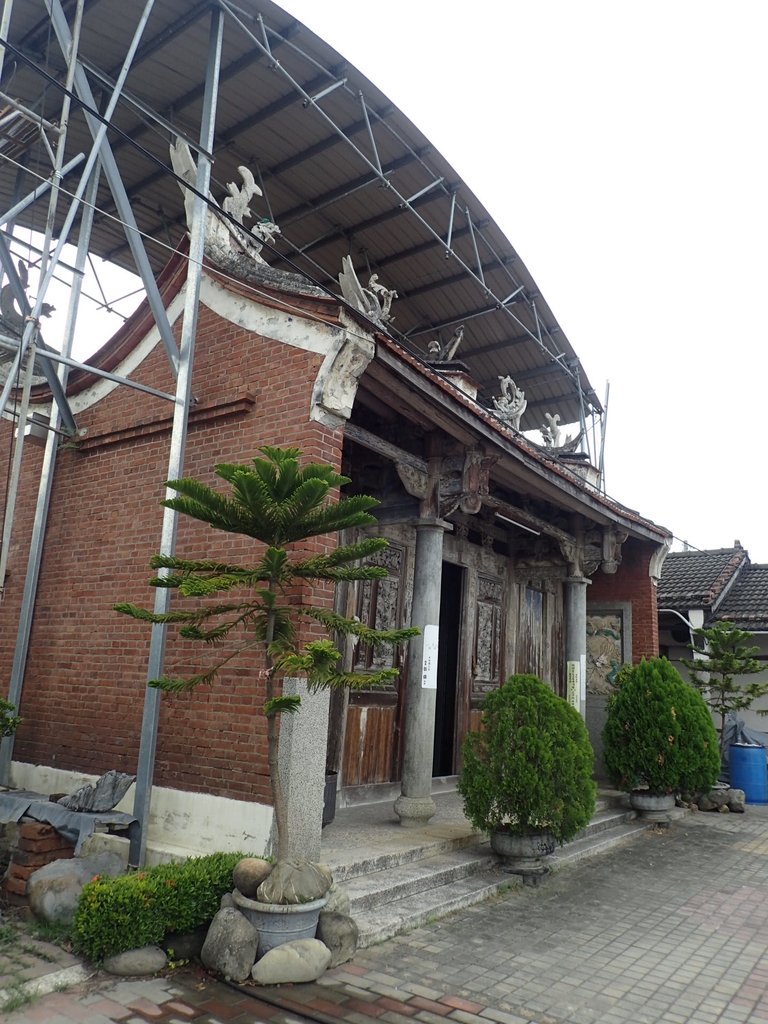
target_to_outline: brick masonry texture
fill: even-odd
[[[155,591],[147,585],[150,558],[158,549],[171,428],[171,406],[161,399],[120,387],[78,416],[78,425],[87,429],[82,444],[59,451],[21,710],[24,722],[16,737],[14,756],[25,761],[98,774],[112,768],[133,773],[138,752],[150,628],[111,610],[116,601],[129,601],[151,607]],[[290,445],[340,468],[342,432],[309,421],[312,387],[322,356],[280,344],[230,324],[201,306],[193,386],[196,403],[191,416],[184,473],[216,484],[213,467],[218,462],[248,462],[263,444]],[[264,698],[258,683],[258,664],[241,662],[217,685],[188,696],[162,699],[155,779],[157,785],[269,802],[265,722],[259,710]],[[26,447],[6,592],[0,611],[0,664],[11,664],[41,462],[41,449]],[[176,552],[182,556],[249,561],[258,559],[258,546],[247,538],[227,536],[181,517]],[[206,652],[182,641],[169,629],[165,672],[171,674],[197,669]],[[170,393],[174,387],[162,345],[157,347],[133,375],[134,379]],[[11,426],[0,423],[0,453],[7,455]],[[330,589],[295,595],[331,603]],[[313,550],[325,550],[335,542],[325,537],[313,542]]]
[[[22,819],[16,845],[11,851],[9,865],[0,889],[5,898],[18,905],[26,895],[27,881],[31,874],[39,868],[56,860],[72,858],[74,854],[74,846],[61,836],[49,825]]]
[[[622,547],[622,562],[618,573],[612,575],[599,572],[595,574],[588,589],[588,603],[609,604],[613,601],[632,601],[632,654],[635,664],[642,659],[658,656],[658,627],[656,587],[649,575],[649,566],[653,551],[651,547],[630,538]]]

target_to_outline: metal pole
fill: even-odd
[[[52,186],[52,181],[46,180],[39,185],[36,189],[2,215],[0,215],[0,227],[13,220],[22,212],[45,194]],[[84,154],[80,153],[61,168],[58,177],[62,178],[86,159]]]
[[[126,234],[126,238],[146,291],[147,300],[161,336],[174,376],[177,371],[179,357],[172,331],[163,302],[141,239],[141,235],[113,154],[106,137],[100,144],[100,160]],[[67,52],[71,42],[68,26],[59,0],[46,0],[55,32],[63,51]],[[78,64],[75,75],[75,89],[82,100],[89,106],[95,108],[95,100],[83,68]],[[84,110],[85,117],[92,135],[96,140],[101,122]]]
[[[200,287],[202,278],[207,204],[205,197],[209,192],[212,161],[201,153],[198,158],[196,181],[197,194],[193,198],[189,254],[175,406],[168,467],[168,479],[177,479],[182,475],[189,413]],[[161,692],[148,686],[145,694],[133,811],[139,822],[139,828],[134,830],[130,838],[129,863],[138,867],[145,860],[157,737]],[[223,32],[223,13],[214,9],[211,13],[211,23],[205,93],[201,122],[200,139],[201,147],[208,152],[213,152]],[[148,681],[158,677],[162,672],[165,649],[166,628],[156,623],[152,629],[147,674]],[[178,513],[166,508],[164,512],[161,535],[161,554],[174,555]],[[170,589],[158,587],[153,610],[160,615],[169,609]]]
[[[47,360],[64,364],[71,368],[79,369],[104,379],[168,401],[176,402],[175,396],[151,387],[83,362],[64,356],[57,352],[38,349],[36,355],[41,362]],[[0,333],[0,346],[15,352],[18,352],[18,342]],[[0,397],[0,412],[4,411],[2,399]]]
[[[34,369],[36,347],[33,339],[27,351],[27,363],[17,421],[15,446],[5,504],[6,510],[4,519],[2,537],[0,541],[0,601],[4,593],[6,572],[20,475],[24,441]]]
[[[0,40],[7,39],[13,7],[13,0],[5,0],[3,7],[2,16],[0,20]],[[0,79],[2,76],[5,52],[5,47],[0,46]]]
[[[14,264],[6,239],[0,231],[0,262],[4,268],[15,300],[23,314],[28,320],[21,338],[19,359],[23,358],[23,354],[31,341],[32,331],[36,327],[35,316],[30,310],[30,306]],[[53,395],[55,403],[61,412],[63,423],[69,433],[74,434],[77,428],[60,381],[47,362],[42,367]],[[0,411],[4,408],[10,386],[7,380],[0,403]],[[37,314],[43,305],[40,297],[36,305]],[[14,374],[19,363],[14,363]],[[38,340],[43,343],[38,331]]]
[[[14,656],[9,684],[8,698],[18,709],[20,705],[42,556],[58,446],[57,432],[63,417],[63,409],[54,401],[51,410],[50,427],[43,459],[34,518]],[[95,168],[88,190],[79,233],[75,276],[73,281],[64,331],[62,354],[68,358],[72,348],[84,270],[88,254],[98,188],[98,168]],[[10,736],[0,741],[0,784],[10,785],[10,779],[14,737]],[[56,379],[59,387],[65,394],[69,368],[63,364]]]

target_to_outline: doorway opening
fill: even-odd
[[[442,570],[437,675],[437,686],[432,777],[442,777],[454,774],[455,760],[456,714],[460,637],[465,570],[460,566],[443,561]]]

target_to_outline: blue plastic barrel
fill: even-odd
[[[730,771],[730,783],[732,787],[743,790],[745,794],[746,802],[756,804],[768,804],[768,769],[766,757],[766,750],[763,746],[737,743],[729,746]]]

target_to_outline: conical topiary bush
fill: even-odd
[[[609,699],[607,719],[603,735],[605,766],[614,785],[628,792],[643,788],[656,795],[707,791],[717,779],[720,768],[717,736],[708,710],[700,694],[685,682],[665,657],[643,661],[628,672],[615,694]]]
[[[487,694],[483,703],[480,731],[469,733],[463,747],[463,764],[458,784],[467,817],[476,828],[489,832],[504,831],[511,835],[527,835],[538,832],[549,832],[558,843],[566,842],[589,823],[595,808],[596,786],[592,778],[594,756],[585,725],[577,711],[534,675],[513,675],[498,689]]]

